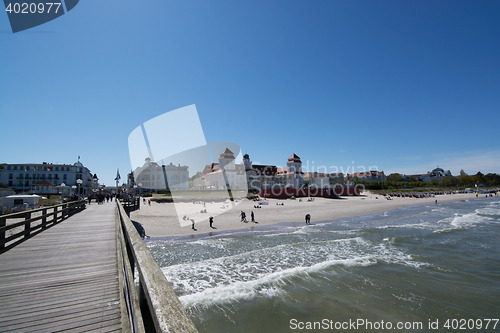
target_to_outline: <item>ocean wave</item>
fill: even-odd
[[[436,233],[447,232],[455,230],[467,229],[475,227],[478,224],[492,221],[493,219],[490,217],[479,215],[475,212],[473,213],[462,214],[456,213],[453,217],[449,217],[445,219],[438,221],[439,228],[433,232]]]
[[[478,209],[475,210],[476,214],[486,216],[499,217],[500,215],[500,208],[493,208],[498,206],[496,205],[491,205],[491,207],[487,207]]]
[[[338,265],[353,266],[369,266],[377,262],[370,256],[360,258],[331,260],[323,262],[307,267],[295,267],[272,273],[253,280],[245,281],[237,281],[231,284],[208,288],[192,294],[180,296],[179,299],[185,308],[202,307],[206,308],[215,304],[224,304],[247,299],[252,299],[258,296],[274,297],[282,293],[281,285],[286,283],[289,278],[299,276],[307,277],[312,273],[321,271],[330,266]]]
[[[162,270],[185,306],[190,307],[202,304],[206,305],[232,302],[264,295],[268,296],[279,294],[282,289],[280,285],[287,282],[289,278],[297,276],[308,278],[309,273],[321,271],[331,266],[341,265],[346,266],[365,266],[372,265],[382,262],[392,264],[399,264],[419,268],[427,263],[417,262],[408,254],[385,241],[376,244],[361,237],[320,241],[312,241],[278,245],[273,247],[253,250],[239,254],[185,264],[163,267]]]

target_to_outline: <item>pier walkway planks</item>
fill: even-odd
[[[119,288],[119,279],[117,257],[116,218],[116,205],[114,202],[101,205],[91,204],[83,211],[67,219],[0,255],[0,332],[57,332],[61,331],[80,332],[116,332],[122,329]]]

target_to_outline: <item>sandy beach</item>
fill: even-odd
[[[311,223],[349,217],[353,217],[380,213],[407,206],[434,205],[437,199],[437,204],[463,200],[476,199],[475,194],[460,194],[438,195],[434,198],[401,198],[395,197],[391,201],[382,196],[364,192],[364,195],[356,197],[345,197],[341,199],[316,198],[308,203],[307,198],[292,200],[267,199],[268,205],[261,205],[262,208],[253,208],[258,203],[250,200],[244,199],[231,209],[227,206],[230,202],[198,203],[183,203],[179,208],[190,208],[192,211],[195,204],[197,213],[187,216],[197,221],[193,231],[191,225],[181,227],[173,203],[158,203],[152,201],[150,205],[141,203],[141,209],[131,213],[131,219],[140,223],[144,226],[147,235],[153,237],[191,235],[232,230],[245,229],[257,226],[271,225],[283,222],[294,222],[298,225],[305,224],[305,214],[311,214]],[[244,211],[249,222],[245,223],[240,221],[240,211]],[[210,214],[214,216],[213,228],[211,228],[207,219]],[[250,213],[254,211],[256,223],[250,222]],[[202,209],[207,209],[207,213],[199,213]]]

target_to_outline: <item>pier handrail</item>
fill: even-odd
[[[69,202],[16,213],[0,215],[0,254],[5,252],[24,241],[36,234],[62,221],[72,215],[85,209],[85,200]],[[6,231],[24,226],[23,230],[6,237]],[[7,220],[12,219],[17,219],[19,218],[24,218],[24,221],[14,223],[7,225]],[[40,216],[32,217],[32,213],[42,212]],[[41,223],[32,227],[31,223],[41,220]],[[16,241],[6,246],[6,244],[15,240]],[[52,212],[47,213],[48,210],[52,210]]]
[[[130,216],[130,212],[140,209],[140,197],[133,197],[131,198],[119,199],[124,209],[128,216]]]
[[[163,273],[139,235],[121,203],[117,200],[118,216],[120,224],[120,234],[119,238],[124,253],[120,257],[124,259],[122,271],[128,272],[132,276],[124,276],[124,284],[128,288],[123,288],[125,300],[129,302],[127,308],[129,312],[131,325],[133,330],[149,332],[198,332]],[[139,279],[138,292],[135,293],[133,273],[137,271]]]

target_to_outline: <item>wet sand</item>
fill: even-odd
[[[131,219],[140,223],[144,226],[147,235],[152,237],[206,234],[210,232],[243,229],[255,226],[263,226],[286,222],[305,223],[305,215],[310,214],[312,223],[322,221],[334,220],[340,218],[361,216],[380,213],[407,206],[434,205],[437,199],[437,204],[472,199],[476,199],[475,194],[460,194],[438,195],[434,198],[395,198],[388,200],[382,196],[364,192],[364,195],[356,197],[345,197],[338,199],[316,198],[308,203],[307,198],[292,200],[267,199],[268,205],[263,205],[258,209],[253,207],[259,203],[247,199],[237,202],[234,208],[229,209],[231,202],[197,203],[183,203],[178,206],[181,216],[185,216],[182,211],[192,210],[195,206],[196,213],[191,213],[188,217],[196,221],[195,226],[196,230],[192,230],[190,222],[186,222],[187,226],[181,226],[173,203],[161,203],[151,202],[151,205],[143,204],[141,199],[141,209],[131,213]],[[249,222],[245,223],[240,221],[240,211],[244,211]],[[213,230],[209,224],[208,219],[210,215],[214,215]],[[250,222],[250,214],[253,210],[257,224]],[[207,209],[207,213],[200,213],[202,209]],[[279,206],[275,203],[284,203]]]

